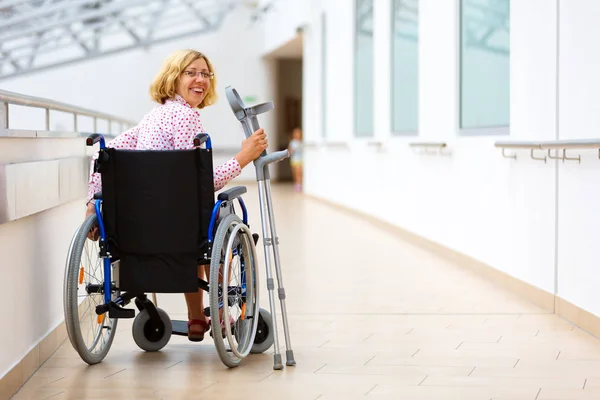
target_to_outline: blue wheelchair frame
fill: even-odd
[[[106,233],[102,217],[101,208],[102,199],[100,198],[95,203],[95,211],[99,227],[100,254],[103,259],[104,275],[103,289],[104,293],[104,306],[108,307],[112,300],[112,277],[110,252],[108,248]],[[213,237],[216,226],[216,222],[219,215],[219,210],[224,201],[218,199],[213,208],[209,225],[208,240],[209,244],[212,248]],[[106,143],[103,134],[92,134],[87,138],[86,145],[91,146],[99,141],[101,150],[106,148]],[[196,136],[194,140],[194,145],[198,146],[205,141],[207,150],[211,150],[212,146],[210,136],[204,133]],[[242,210],[242,220],[245,225],[248,225],[248,214],[243,198],[239,197],[237,199]],[[242,268],[242,295],[246,295],[246,289],[245,268]],[[114,302],[117,306],[122,306],[130,300],[119,296]],[[207,290],[209,285],[199,285],[200,288]],[[219,306],[222,307],[222,302]]]

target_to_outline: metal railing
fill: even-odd
[[[378,151],[384,151],[386,150],[386,146],[384,142],[379,140],[372,140],[367,142],[367,146],[373,148]]]
[[[56,155],[17,151],[17,158],[13,157],[10,151],[4,152],[0,165],[0,224],[19,219],[79,199],[83,201],[86,193],[90,166],[90,157],[86,152],[85,141],[81,139],[81,146],[77,148],[67,146]],[[87,136],[90,132],[80,132],[78,125],[78,116],[93,117],[93,131],[104,134],[107,138],[115,137],[111,132],[114,123],[118,123],[121,131],[135,124],[119,117],[51,100],[0,90],[0,141],[11,149],[19,149],[30,144],[20,141],[13,141],[8,138],[78,138]],[[45,130],[11,129],[9,123],[9,105],[25,106],[45,110]],[[64,132],[51,131],[50,111],[64,112],[73,114],[73,131]],[[106,120],[108,124],[108,132],[98,132],[97,120]]]
[[[412,149],[417,150],[417,154],[435,154],[447,156],[451,155],[446,142],[412,142],[408,144]],[[341,141],[308,141],[303,144],[307,148],[317,148],[321,147],[326,148],[342,148],[347,149],[351,147],[347,142]],[[373,148],[379,151],[385,151],[387,146],[385,142],[380,140],[371,140],[366,142],[367,147]]]
[[[324,141],[320,143],[323,147],[334,148],[349,148],[349,147],[348,143],[341,141]]]
[[[516,159],[517,155],[513,152],[509,154],[508,150],[524,149],[529,150],[530,157],[535,160],[547,162],[548,159],[554,160],[573,161],[581,162],[581,155],[571,156],[567,154],[567,150],[582,149],[594,149],[598,151],[597,155],[600,160],[600,138],[593,138],[591,139],[579,139],[563,140],[541,141],[495,141],[494,146],[502,150],[502,156],[506,158]],[[452,154],[450,153],[447,142],[410,142],[409,145],[417,154],[432,154],[448,156]],[[307,147],[348,147],[343,143],[311,142]],[[381,150],[385,147],[383,142],[375,140],[367,142],[368,146]]]
[[[409,145],[413,151],[416,150],[417,154],[432,154],[447,155],[451,154],[447,151],[448,147],[446,142],[410,142]],[[434,149],[433,151],[430,149]]]
[[[581,157],[579,154],[575,157],[571,157],[567,156],[567,150],[580,149],[598,149],[598,157],[600,160],[600,139],[575,139],[571,140],[537,141],[499,141],[495,142],[495,147],[502,149],[502,157],[516,159],[517,154],[506,154],[507,149],[530,149],[530,158],[546,162],[548,158],[555,160],[570,161],[574,161],[581,162]],[[542,151],[547,152],[547,155],[541,156],[536,156],[535,151]],[[558,154],[562,151],[562,155]],[[554,154],[552,153],[554,149]]]
[[[78,131],[78,116],[85,116],[93,118],[93,131],[97,132],[97,123],[98,119],[106,120],[108,124],[108,128],[109,132],[102,132],[110,136],[113,123],[119,123],[119,131],[122,131],[136,124],[125,119],[115,116],[67,104],[48,99],[41,98],[0,90],[0,137],[77,137],[82,135]],[[38,131],[34,130],[13,129],[9,129],[9,104],[45,109],[45,130]],[[73,132],[60,132],[53,135],[50,129],[50,111],[59,111],[73,114]]]

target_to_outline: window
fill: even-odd
[[[509,126],[510,92],[510,49],[509,20],[510,0],[460,0],[460,23],[461,27],[460,42],[460,129],[505,127]]]
[[[393,0],[392,5],[391,76],[391,125],[393,134],[400,134],[415,133],[418,129],[418,0]]]
[[[368,137],[373,136],[373,40],[373,0],[355,0],[355,49],[354,72],[354,104],[355,126],[355,135],[358,137]]]

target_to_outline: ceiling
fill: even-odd
[[[147,46],[176,38],[218,30],[227,14],[239,6],[252,7],[252,19],[256,20],[271,6],[270,2],[243,0],[0,0],[0,80],[101,56]]]

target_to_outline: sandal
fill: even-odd
[[[202,320],[196,319],[192,319],[188,321],[188,340],[195,342],[199,342],[204,339],[204,335],[210,328],[210,323],[206,319]],[[196,331],[192,332],[189,327],[197,325],[202,326],[202,331]]]
[[[226,328],[223,320],[221,320],[220,323],[222,337],[225,338],[226,336]],[[233,327],[235,323],[235,321],[231,315],[229,317],[229,322],[231,327]],[[212,337],[213,335],[213,331],[211,330],[210,336]],[[210,325],[210,320],[209,323]]]

